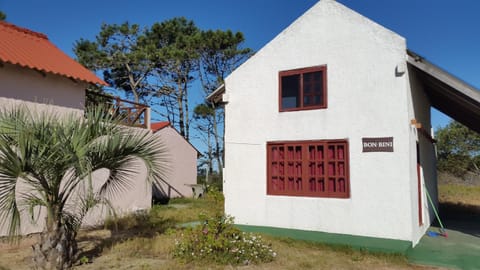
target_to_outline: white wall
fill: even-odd
[[[413,208],[412,215],[412,236],[415,245],[417,243],[429,227],[435,217],[431,205],[428,200],[425,188],[426,187],[432,198],[434,204],[438,207],[437,196],[437,187],[436,162],[435,149],[433,143],[424,135],[412,125],[410,128],[410,141],[411,157],[410,161],[411,175],[411,200]],[[410,119],[414,119],[421,124],[423,129],[430,133],[431,129],[431,120],[430,109],[431,105],[429,100],[419,78],[415,74],[414,67],[408,66],[409,89],[412,89],[409,93],[409,115]],[[421,200],[423,221],[423,225],[419,226],[418,207],[418,187],[417,164],[417,153],[416,144],[419,143],[421,170],[420,168],[421,188]]]
[[[4,63],[0,70],[0,97],[11,98],[39,103],[43,103],[78,109],[83,109],[85,98],[85,92],[86,84],[82,82],[75,82],[65,77],[55,75],[48,73],[44,76],[40,72],[14,65]]]
[[[407,76],[395,74],[396,65],[405,62],[406,44],[403,38],[334,1],[321,1],[280,34],[228,77],[225,84],[228,97],[226,112],[224,192],[226,200],[226,213],[235,216],[235,223],[340,233],[405,240],[412,240],[412,214],[410,192],[410,156],[409,125],[407,99]],[[290,140],[317,140],[322,139],[348,139],[350,151],[350,199],[266,196],[266,142]],[[278,104],[278,71],[327,64],[328,96],[328,109],[279,113]],[[362,153],[361,137],[383,137],[394,136],[394,153]]]
[[[160,184],[162,189],[170,198],[180,197],[184,196],[189,197],[193,196],[191,184],[192,185],[197,183],[197,152],[194,147],[185,140],[175,129],[170,126],[168,126],[155,133],[164,143],[168,152],[170,162],[167,183]]]

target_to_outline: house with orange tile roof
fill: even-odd
[[[0,20],[0,108],[10,108],[22,104],[34,111],[41,111],[48,110],[57,113],[78,113],[79,116],[83,116],[86,100],[86,88],[90,85],[108,85],[93,73],[71,58],[51,43],[46,35],[23,28]],[[135,180],[135,184],[120,196],[109,199],[117,214],[151,208],[151,186],[145,180],[147,176],[146,168],[143,164],[139,164],[136,174],[131,176]],[[149,107],[112,97],[108,97],[112,104],[127,111],[134,121],[143,120],[143,124],[139,125],[132,121],[133,126],[146,128],[150,126]],[[42,231],[44,218],[38,217],[38,223],[33,224],[29,222],[28,213],[22,219],[21,234],[28,234]],[[94,211],[87,216],[84,225],[94,225],[102,223],[107,213],[107,209],[93,209]],[[94,185],[98,187],[108,179],[109,171],[105,169],[94,173]],[[0,236],[8,235],[7,230],[0,226]],[[133,106],[129,108],[125,106],[129,104]],[[197,150],[189,149],[191,153]],[[135,113],[134,110],[144,114]]]
[[[157,122],[151,124],[151,130],[162,139],[167,149],[171,163],[168,178],[168,182],[163,182],[154,186],[152,192],[154,200],[161,202],[168,198],[183,197],[192,197],[194,194],[193,189],[197,183],[197,157],[201,153],[191,144],[167,121],[165,122]]]
[[[0,95],[3,104],[9,101],[5,99],[10,99],[54,105],[67,108],[82,110],[85,103],[85,89],[89,84],[108,85],[90,71],[68,56],[49,41],[47,36],[6,22],[0,21],[0,82]]]

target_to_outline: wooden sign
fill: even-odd
[[[380,137],[376,138],[362,138],[363,153],[364,152],[393,152],[393,137]]]

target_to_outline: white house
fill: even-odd
[[[413,52],[407,51],[406,39],[333,0],[323,0],[316,4],[226,78],[225,84],[208,97],[212,101],[225,104],[225,158],[224,179],[225,211],[246,229],[271,232],[306,239],[322,239],[328,242],[347,244],[382,250],[401,251],[415,245],[426,231],[434,217],[426,196],[427,189],[435,202],[437,197],[435,148],[430,125],[430,107],[434,106],[473,129],[480,131],[480,92],[430,63]]]
[[[169,154],[169,158],[171,162],[167,181],[158,184],[154,186],[153,193],[154,198],[161,201],[168,198],[183,197],[193,197],[193,192],[192,187],[197,184],[197,158],[199,154],[198,150],[183,137],[175,128],[171,126],[169,122],[158,122],[151,124],[151,128],[155,135],[160,137],[164,144]]]

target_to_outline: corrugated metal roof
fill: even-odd
[[[6,22],[0,21],[0,62],[8,63],[48,73],[51,73],[94,84],[109,85],[94,74],[60,50],[52,43],[48,39],[46,35],[23,28],[17,26]]]
[[[417,54],[409,50],[407,53],[407,64],[412,67],[412,71],[418,76],[432,106],[459,122],[480,134],[480,91],[474,87],[468,84]]]

